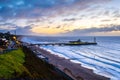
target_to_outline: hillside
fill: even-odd
[[[48,80],[59,80],[57,79],[62,80],[72,80],[71,78],[67,76],[52,65],[36,57],[31,50],[25,47],[24,47],[21,49],[14,50],[1,54],[0,57],[0,79],[24,79],[22,80],[27,79],[33,79]]]
[[[27,72],[27,70],[25,66],[23,64],[25,61],[25,55],[21,49],[17,49],[19,50],[15,50],[4,53],[0,55],[0,78],[6,78],[4,79],[11,78],[17,78],[21,76],[23,72]]]

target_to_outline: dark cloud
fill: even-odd
[[[105,19],[100,21],[102,21],[103,22],[107,22],[112,20],[109,19]]]
[[[108,10],[107,9],[104,13],[105,15],[109,15],[110,11]]]
[[[71,3],[74,3],[80,0],[68,0],[70,1],[66,0],[0,0],[0,16],[8,18],[15,17],[23,16],[24,17],[36,17],[44,15],[40,12],[44,11],[41,9],[48,9],[56,6],[67,5]]]
[[[119,18],[118,17],[120,18],[120,14],[119,9],[118,11],[114,11],[113,13],[113,17]]]
[[[7,26],[16,27],[16,25],[11,23],[0,23],[0,26]]]
[[[11,32],[17,31],[16,32],[17,34],[22,35],[28,35],[35,34],[31,31],[32,27],[30,26],[26,26],[24,27],[16,27],[16,29],[15,30],[11,30]]]
[[[35,34],[31,31],[32,27],[30,26],[24,26],[26,27],[17,26],[13,24],[7,23],[9,24],[1,24],[6,27],[5,29],[0,29],[0,32],[5,32],[9,31],[14,34],[15,30],[17,34],[22,35],[28,35]],[[10,25],[12,26],[10,27],[14,29],[11,29],[9,28],[10,26],[7,25]],[[7,30],[7,26],[9,27],[8,28]],[[14,26],[13,27],[13,25],[14,25]]]
[[[11,23],[5,23],[1,22],[0,25],[0,30],[3,31],[3,32],[12,30],[16,28],[16,25]]]
[[[114,12],[113,10],[113,14],[119,14],[119,10],[115,10]]]
[[[79,10],[90,6],[85,6],[92,3],[96,3],[110,1],[108,0],[99,0],[101,1],[95,0],[90,0],[92,1],[88,0],[0,0],[0,16],[4,17],[5,18],[14,18],[18,17],[20,18],[24,17],[31,18],[43,16],[47,16],[53,13],[51,12],[54,11],[58,11],[59,13],[61,12],[63,13],[64,11],[63,6],[66,10],[66,7],[68,7],[67,10],[68,8],[71,12],[70,7],[73,8],[77,6],[78,6],[78,8]]]
[[[76,29],[72,31],[68,31],[67,33],[62,33],[65,35],[82,35],[91,33],[102,32],[107,32],[116,31],[120,31],[120,25],[110,25],[110,27],[106,26],[108,27],[99,28],[93,27],[94,28],[82,29]]]
[[[50,26],[45,26],[47,27],[43,27],[46,28],[50,28]]]
[[[83,16],[79,18],[66,18],[61,21],[71,21],[82,20],[82,18],[85,16],[81,15]]]
[[[61,25],[59,25],[56,27],[57,29],[61,28]]]
[[[71,19],[64,19],[61,21],[74,21],[78,19],[73,18],[69,18]]]
[[[98,17],[99,16],[97,16],[94,15],[89,18],[94,19]]]

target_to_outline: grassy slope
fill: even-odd
[[[3,54],[1,55],[0,56],[0,78],[12,78],[19,77],[24,71],[28,71],[27,70],[23,65],[24,61],[25,63],[24,57],[25,59],[25,56],[21,49],[17,49],[19,50],[14,50]]]
[[[41,60],[34,55],[31,50],[30,50],[25,47],[24,47],[22,52],[22,49],[14,50],[0,55],[0,79],[4,78],[5,79],[18,78],[27,79],[25,78],[35,79],[48,80],[71,80],[67,78],[60,73],[55,70],[57,69],[53,68],[55,67]]]

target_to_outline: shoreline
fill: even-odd
[[[31,47],[23,46],[22,47],[23,51],[25,54],[25,61],[24,65],[27,69],[29,73],[29,75],[24,75],[24,78],[28,80],[31,79],[29,80],[33,79],[32,80],[34,79],[37,80],[35,79],[40,80],[59,80],[57,79],[62,80],[74,80],[69,76],[65,74],[65,73],[61,71],[57,68],[51,64],[50,64],[47,62],[39,58],[35,53],[36,52],[34,52],[29,48]]]
[[[78,63],[75,63],[69,60],[70,59],[66,59],[63,57],[61,57],[57,55],[53,54],[50,52],[42,48],[39,47],[41,46],[36,46],[34,45],[30,46],[30,44],[26,42],[22,42],[27,46],[27,45],[31,47],[29,48],[33,51],[37,51],[35,50],[39,51],[40,54],[48,58],[49,59],[49,63],[53,65],[57,68],[61,70],[62,71],[75,80],[82,80],[80,79],[87,80],[109,80],[111,79],[104,76],[99,75],[93,72],[93,70],[91,69],[86,68],[80,65],[82,64]],[[17,40],[21,41],[21,39],[25,36],[19,36],[21,37]],[[39,53],[35,54],[38,55],[38,54]]]
[[[89,69],[81,66],[81,64],[71,62],[69,59],[66,59],[62,57],[60,57],[57,55],[55,55],[48,51],[43,49],[38,46],[30,46],[31,48],[31,50],[39,52],[40,54],[48,58],[49,59],[49,63],[53,65],[68,75],[75,80],[81,80],[81,78],[84,80],[110,80],[110,78],[105,77],[94,73],[92,69]],[[38,55],[37,53],[36,55]]]

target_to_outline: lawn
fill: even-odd
[[[16,50],[10,51],[6,53],[0,55],[0,78],[6,78],[4,79],[19,77],[26,69],[23,64],[25,61],[25,55],[22,50],[23,49],[20,49]]]
[[[52,65],[40,59],[34,54],[33,53],[31,50],[26,47],[23,47],[23,50],[21,49],[10,51],[6,53],[0,54],[0,80],[3,79],[8,79],[12,80],[12,79],[16,80],[19,79],[19,80],[21,79],[30,80],[28,79],[32,80],[30,79],[45,80],[69,80],[69,77],[67,77]]]

